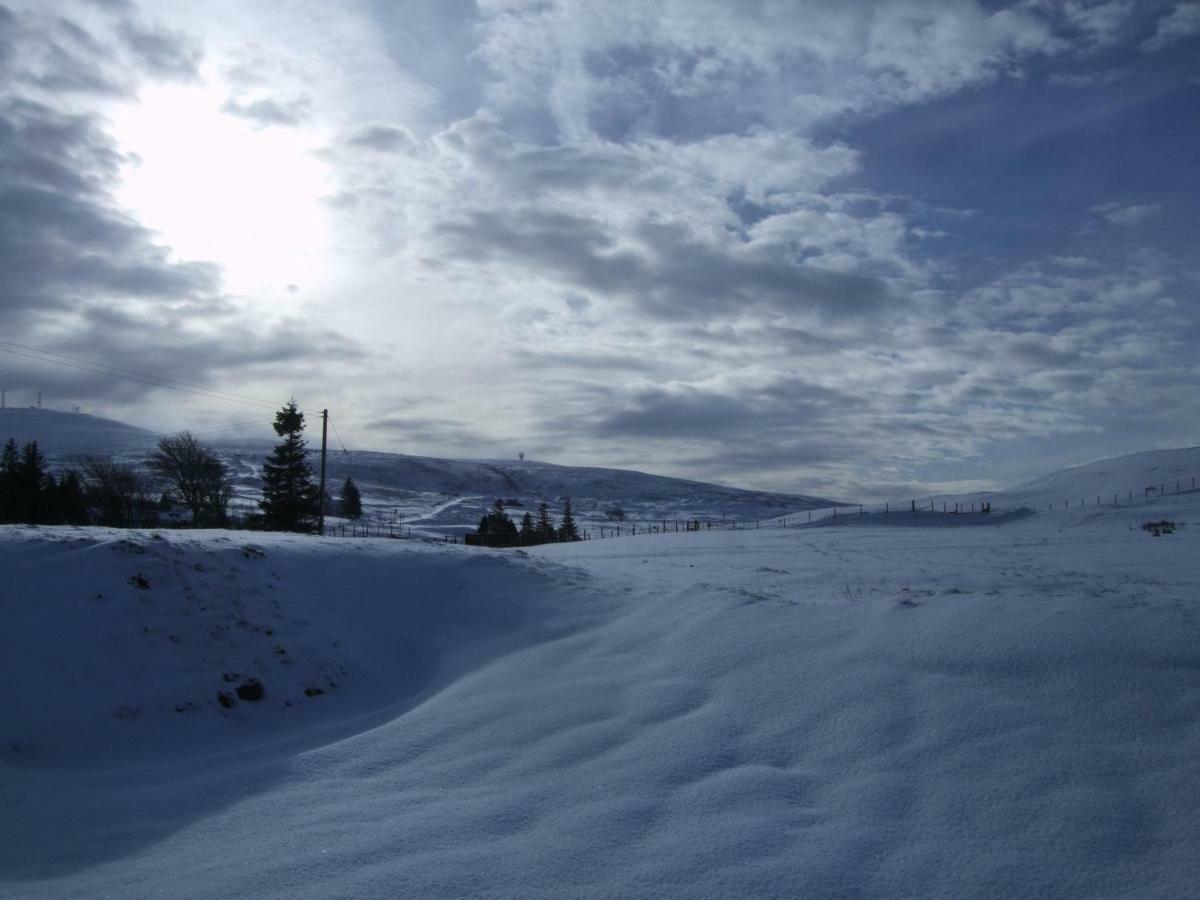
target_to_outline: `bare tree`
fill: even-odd
[[[190,432],[184,431],[175,435],[162,438],[148,462],[150,469],[172,488],[182,502],[191,512],[194,525],[206,521],[219,526],[226,524],[228,506],[232,491],[227,467],[213,452],[202,446]]]
[[[145,479],[136,468],[102,457],[84,457],[79,465],[89,503],[99,509],[101,524],[119,527],[131,527],[137,523],[141,511],[152,504]]]

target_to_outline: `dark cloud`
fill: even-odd
[[[5,274],[6,289],[0,297],[0,314],[67,306],[80,297],[118,294],[140,296],[193,296],[217,289],[218,273],[212,265],[169,262],[167,250],[153,243],[151,233],[113,206],[105,185],[117,176],[120,158],[91,116],[61,114],[39,104],[17,101],[0,105],[0,268]]]
[[[516,348],[511,354],[513,361],[523,368],[565,370],[573,369],[603,371],[615,373],[646,372],[656,368],[656,363],[643,354],[625,353],[585,352],[573,352],[525,348]]]
[[[109,27],[99,36],[82,23],[63,16],[53,16],[26,10],[19,15],[0,5],[0,68],[9,68],[11,82],[47,93],[98,97],[133,97],[139,75],[160,79],[185,80],[197,77],[201,54],[198,46],[184,35],[140,24],[122,6],[111,4],[104,7],[110,15]]]
[[[796,379],[782,379],[766,386],[721,391],[688,385],[646,388],[635,393],[622,409],[600,416],[588,429],[596,437],[679,438],[721,441],[751,432],[762,438],[774,433],[818,428],[860,406],[860,401],[846,394]]]
[[[346,143],[352,147],[368,149],[383,153],[390,153],[411,149],[415,143],[411,134],[405,129],[382,125],[376,125],[367,127],[357,131],[346,139]]]
[[[623,244],[599,221],[562,212],[525,208],[509,212],[474,211],[459,221],[436,226],[453,256],[521,266],[540,274],[553,273],[575,288],[596,295],[624,295],[642,312],[660,319],[678,321],[741,313],[753,308],[793,312],[812,312],[831,320],[861,317],[881,309],[889,298],[886,282],[876,277],[817,268],[788,261],[769,251],[741,243],[718,245],[699,240],[683,223],[644,222],[629,235],[637,239],[636,251]]]
[[[381,439],[390,441],[389,446],[422,447],[434,447],[456,449],[478,455],[480,447],[493,443],[492,438],[470,424],[457,420],[434,417],[392,415],[373,420],[363,425],[363,429],[374,435],[373,443]]]
[[[296,369],[314,357],[333,363],[361,357],[361,348],[335,333],[297,321],[270,322],[253,319],[220,292],[220,269],[211,263],[180,261],[147,229],[117,204],[113,193],[125,159],[106,132],[100,113],[67,112],[20,95],[33,81],[25,79],[0,88],[0,289],[0,335],[12,342],[164,379],[211,385],[228,372],[276,372]],[[74,400],[131,402],[154,390],[152,386],[70,367],[3,353],[0,364],[5,383],[14,390],[43,388]],[[45,26],[82,48],[90,38],[70,23],[56,22]],[[145,64],[159,75],[183,69],[162,59]],[[171,43],[145,44],[144,53],[167,51]],[[9,19],[0,13],[0,33]]]
[[[115,64],[112,51],[82,26],[63,18],[51,19],[40,22],[30,16],[20,20],[10,16],[7,20],[0,16],[0,31],[8,32],[19,44],[14,44],[12,53],[0,52],[0,58],[15,57],[17,45],[24,51],[21,64],[14,73],[14,81],[51,93],[93,95],[103,97],[129,96],[133,91],[129,79]]]
[[[139,65],[148,74],[161,79],[188,80],[198,77],[198,67],[202,55],[198,46],[185,35],[176,32],[124,22],[119,29],[119,34]]]
[[[285,100],[262,98],[246,101],[230,98],[221,106],[224,112],[246,120],[258,127],[283,126],[298,126],[310,117],[312,103],[308,95]]]

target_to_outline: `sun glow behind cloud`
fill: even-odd
[[[289,283],[309,287],[320,281],[326,270],[327,224],[321,197],[326,193],[324,164],[311,152],[320,145],[320,137],[302,128],[259,128],[221,111],[223,91],[208,85],[164,85],[145,88],[136,102],[118,109],[110,117],[113,136],[129,157],[116,198],[146,226],[154,230],[178,259],[212,260],[222,267],[225,289],[236,295],[277,296]]]

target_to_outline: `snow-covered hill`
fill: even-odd
[[[211,532],[121,533],[96,529],[0,527],[0,895],[27,897],[786,897],[1187,897],[1200,881],[1200,781],[1194,764],[1200,705],[1200,493],[1177,493],[1129,506],[992,518],[990,527],[891,528],[878,519],[850,529],[791,528],[646,535],[506,552],[395,541]],[[1145,460],[1110,461],[1109,478],[1140,478]],[[1092,476],[1078,469],[1052,486],[1078,494]],[[1148,519],[1177,523],[1158,537],[1138,527]],[[236,697],[254,679],[265,689],[260,700]]]
[[[545,500],[557,518],[565,498],[570,496],[581,527],[598,531],[599,525],[612,525],[610,511],[622,509],[629,527],[699,518],[709,520],[758,520],[790,512],[831,506],[832,501],[809,496],[760,492],[626,470],[556,465],[544,462],[511,460],[455,460],[372,452],[346,452],[339,449],[328,456],[328,493],[336,497],[343,481],[350,476],[362,491],[367,520],[375,526],[393,526],[425,536],[460,535],[474,528],[495,499],[518,501],[509,511],[516,520]],[[73,457],[87,454],[110,455],[136,464],[153,450],[156,434],[97,417],[40,410],[0,410],[0,442],[14,435],[20,444],[36,439],[53,465],[68,466]],[[236,488],[235,505],[251,511],[261,494],[260,466],[273,445],[267,440],[233,440],[220,434],[199,436],[230,465]],[[317,453],[310,448],[310,457],[316,469]]]
[[[158,438],[153,432],[113,420],[81,413],[69,413],[46,409],[24,408],[0,408],[0,444],[14,438],[19,447],[30,441],[37,441],[42,452],[50,457],[64,462],[75,456],[94,454],[118,455],[149,452]]]
[[[1021,484],[996,495],[1004,505],[1028,505],[1038,507],[1050,502],[1084,501],[1091,505],[1097,498],[1106,504],[1115,498],[1118,503],[1146,499],[1177,492],[1195,489],[1200,485],[1200,447],[1147,451],[1106,459],[1067,469]]]

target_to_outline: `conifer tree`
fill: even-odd
[[[557,530],[549,515],[547,504],[543,500],[538,507],[538,516],[536,526],[536,542],[540,543],[549,542],[553,542],[557,540]]]
[[[24,445],[16,473],[16,501],[18,521],[36,523],[42,521],[43,511],[43,491],[46,475],[44,459],[35,440]]]
[[[86,524],[88,520],[88,511],[86,499],[79,474],[73,469],[69,469],[63,476],[59,484],[59,499],[63,521],[67,524]]]
[[[568,496],[565,500],[562,523],[558,530],[558,539],[565,542],[570,541],[577,541],[581,540],[573,515],[570,497]]]
[[[519,534],[516,526],[508,516],[502,501],[498,499],[494,502],[492,509],[481,519],[478,529],[478,534],[486,536],[486,543],[490,546],[511,546],[519,542]]]
[[[15,439],[10,438],[4,446],[3,451],[0,455],[0,522],[13,522],[17,520],[17,498],[18,472],[20,460]]]
[[[351,478],[347,477],[341,489],[341,512],[344,517],[355,520],[361,518],[363,512],[362,508],[361,493]]]
[[[47,524],[62,524],[64,520],[63,516],[61,488],[59,482],[52,473],[47,473],[44,479],[40,493],[41,515],[40,521]]]
[[[536,527],[532,516],[529,512],[525,512],[522,518],[519,532],[522,545],[531,545],[536,543]]]
[[[312,469],[307,462],[303,435],[304,417],[293,398],[279,410],[273,423],[274,431],[283,439],[263,465],[263,497],[259,504],[263,512],[263,524],[268,530],[302,531],[310,530],[317,513],[318,493],[313,483]]]

